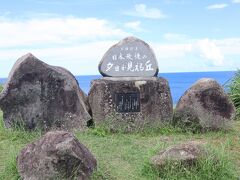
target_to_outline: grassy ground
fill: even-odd
[[[233,130],[228,132],[211,132],[203,134],[182,133],[179,129],[170,128],[165,128],[161,129],[157,132],[150,132],[138,134],[111,134],[99,129],[91,130],[84,133],[77,132],[75,134],[79,139],[83,143],[89,148],[96,157],[98,162],[98,171],[93,174],[93,179],[119,179],[124,180],[137,179],[194,179],[237,179],[240,175],[240,121],[236,121]],[[148,160],[160,150],[173,144],[185,142],[190,140],[201,142],[207,147],[212,150],[213,154],[220,160],[217,163],[210,158],[200,163],[195,167],[191,169],[179,167],[170,167],[157,174],[157,172],[149,166]],[[2,118],[2,114],[0,111],[0,179],[18,179],[19,177],[16,166],[16,157],[22,147],[40,137],[41,133],[40,132],[30,133],[19,130],[15,131],[7,130],[3,127]]]

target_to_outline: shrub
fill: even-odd
[[[2,84],[1,86],[0,84],[0,94],[2,92],[3,88]]]
[[[237,114],[237,119],[239,119],[240,117],[240,70],[238,70],[233,78],[228,85],[228,89],[230,97],[234,104],[236,108]]]

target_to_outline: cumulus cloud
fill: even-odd
[[[217,9],[222,9],[227,7],[229,5],[227,4],[224,3],[220,4],[215,4],[207,6],[206,9],[210,10]]]
[[[148,42],[153,49],[159,62],[159,67],[161,68],[161,72],[172,71],[200,71],[204,68],[208,68],[208,70],[213,70],[218,67],[223,70],[227,67],[230,69],[235,69],[240,68],[238,59],[230,61],[229,57],[233,56],[238,57],[240,56],[240,38],[229,38],[227,39],[216,40],[210,39],[189,39],[184,43],[174,43]],[[98,73],[97,66],[104,54],[111,46],[119,41],[119,37],[111,40],[96,40],[92,42],[84,42],[73,45],[48,47],[10,48],[0,48],[0,59],[2,68],[0,72],[0,77],[6,77],[16,59],[26,53],[31,52],[39,58],[50,64],[64,67],[70,70],[75,75],[85,74],[85,75]],[[232,62],[233,65],[229,64]]]
[[[103,19],[93,18],[59,17],[49,17],[45,17],[28,19],[22,20],[0,19],[0,58],[1,66],[0,77],[6,77],[16,59],[26,53],[31,52],[39,58],[50,64],[64,67],[68,69],[74,74],[98,74],[97,66],[106,51],[114,44],[124,37],[131,35],[121,28],[115,26],[113,23]],[[153,48],[159,61],[159,64],[163,71],[167,69],[180,71],[184,68],[187,70],[186,64],[190,61],[211,67],[223,67],[222,70],[230,63],[226,57],[232,56],[239,57],[240,53],[240,38],[231,38],[218,40],[206,39],[192,39],[185,35],[181,34],[167,33],[163,37],[168,40],[172,40],[172,42],[150,42],[145,39]],[[138,31],[141,30],[141,21],[131,21],[124,24],[124,27]],[[199,65],[192,63],[191,68]],[[237,60],[234,67],[236,69]]]
[[[217,46],[215,42],[208,39],[202,39],[204,40],[199,40],[196,45],[197,49],[197,51],[199,51],[200,56],[205,59],[208,60],[210,60],[210,63],[215,66],[219,66],[223,65],[224,56],[220,50]]]
[[[141,21],[130,21],[132,22],[128,22],[124,24],[124,27],[131,29],[135,31],[140,31],[144,30],[140,27],[141,25]]]
[[[156,8],[149,8],[144,4],[136,4],[134,7],[134,9],[129,11],[124,12],[125,15],[133,16],[137,17],[141,17],[153,19],[159,19],[166,18],[166,16],[160,9]]]
[[[118,40],[113,40],[105,41],[100,41],[80,43],[77,45],[57,47],[46,47],[38,48],[40,47],[18,48],[0,49],[0,55],[1,53],[0,59],[1,65],[5,69],[1,68],[0,77],[6,77],[10,71],[14,63],[18,58],[27,53],[30,52],[38,58],[52,65],[61,66],[66,68],[76,75],[90,75],[98,73],[98,64],[106,51],[114,44],[118,42]]]
[[[154,43],[153,43],[152,42],[153,49],[156,54],[156,55],[159,59],[180,58],[181,58],[192,52],[193,48],[192,44],[185,43],[173,44]]]
[[[84,18],[68,17],[56,18],[48,18],[40,19],[36,18],[32,19],[18,20],[0,19],[0,47],[8,48],[6,47],[27,46],[29,45],[34,46],[38,45],[61,44],[66,44],[76,42],[82,42],[87,40],[89,41],[98,39],[119,38],[129,35],[121,29],[115,27],[109,22],[103,19],[91,18]]]
[[[0,57],[1,67],[5,67],[0,71],[0,77],[6,77],[15,61],[21,56],[29,52],[32,53],[49,64],[57,65],[65,67],[75,74],[97,74],[97,65],[101,58],[108,48],[115,44],[118,40],[130,35],[130,34],[125,31],[121,28],[117,28],[113,23],[104,19],[92,18],[79,18],[70,16],[64,17],[46,16],[48,15],[39,17],[33,16],[32,18],[18,19],[16,18],[12,19],[5,17],[0,19]]]
[[[183,58],[189,56],[197,56],[199,57],[206,63],[210,66],[220,66],[224,65],[224,53],[227,53],[226,50],[228,48],[225,43],[224,45],[225,40],[219,41],[207,39],[191,40],[189,39],[190,42],[188,43],[165,44],[161,44],[157,43],[153,44],[153,47],[159,59],[160,58],[172,59]],[[229,52],[231,50],[237,53],[236,42],[233,42],[235,43],[231,45],[227,51]],[[240,51],[238,51],[238,54],[240,54]],[[237,49],[240,50],[240,48]]]
[[[215,42],[219,48],[223,53],[225,55],[235,55],[239,56],[240,54],[240,38],[227,38],[225,39],[219,40],[215,41]]]

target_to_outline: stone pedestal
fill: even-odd
[[[93,120],[96,126],[102,126],[109,129],[113,131],[122,131],[126,132],[137,131],[141,130],[145,128],[157,127],[162,125],[163,123],[167,123],[171,121],[173,116],[173,106],[172,99],[168,82],[164,78],[152,77],[104,77],[100,79],[93,80],[89,94],[89,103],[91,107],[92,112]]]

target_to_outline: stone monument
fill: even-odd
[[[156,58],[154,53],[147,43],[141,40],[133,37],[128,37],[112,47],[106,52],[99,65],[99,69],[100,73],[104,76],[117,77],[150,77],[157,76],[158,74],[158,66]]]
[[[115,131],[131,132],[134,131],[142,130],[147,127],[158,127],[165,123],[171,122],[173,115],[173,108],[172,99],[168,82],[164,78],[158,77],[158,64],[154,53],[148,44],[141,40],[134,37],[127,37],[109,49],[103,57],[99,65],[99,71],[104,76],[100,79],[94,80],[91,83],[91,88],[89,94],[89,101],[95,126],[102,126],[110,130]]]

